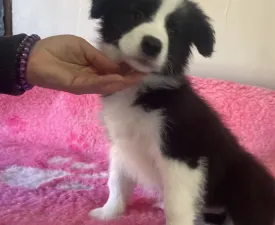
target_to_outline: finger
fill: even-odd
[[[124,80],[124,82],[125,84],[129,84],[130,85],[139,83],[143,78],[144,76],[142,74],[138,73],[131,73],[133,74],[129,74],[125,76],[123,76]]]
[[[123,75],[127,75],[127,74],[135,72],[134,71],[134,69],[127,64],[123,62],[124,63],[120,63],[119,65],[120,69],[120,74]]]
[[[107,58],[102,52],[95,48],[87,42],[85,40],[81,46],[83,52],[84,52],[86,60],[101,73],[105,74],[106,73],[112,73],[114,74],[119,72],[119,66],[114,62]]]
[[[101,94],[101,91],[102,87],[113,84],[122,83],[124,82],[124,78],[122,76],[114,74],[114,75],[101,76],[95,75],[91,75],[90,73],[88,74],[83,74],[76,76],[73,78],[68,86],[69,92],[77,94]]]
[[[103,96],[107,96],[123,90],[129,87],[129,85],[124,84],[126,83],[120,82],[122,83],[110,84],[103,87],[99,90],[99,94],[101,94]]]
[[[123,82],[113,83],[105,85],[102,86],[100,92],[103,95],[109,95],[114,93],[131,87],[135,85],[136,85],[141,82],[142,78],[143,77],[139,75],[141,74],[135,74],[131,75],[131,78],[124,78]]]
[[[139,73],[134,73],[130,75],[124,76],[124,77],[120,75],[116,74],[109,74],[104,76],[92,75],[89,73],[88,73],[85,75],[79,76],[75,78],[75,86],[80,85],[80,86],[84,84],[82,83],[85,83],[85,86],[92,86],[101,88],[108,85],[116,84],[121,83],[125,85],[125,86],[129,85],[136,84],[141,81],[142,77]],[[77,79],[79,79],[78,83],[77,80]]]
[[[121,90],[136,84],[143,78],[140,74],[135,74],[129,75],[126,77],[121,76],[121,75],[114,74],[104,75],[106,76],[91,75],[90,73],[87,73],[83,74],[79,74],[73,77],[68,86],[66,91],[77,94],[110,94]]]

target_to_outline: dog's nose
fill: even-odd
[[[141,43],[143,53],[147,55],[148,56],[153,57],[157,56],[160,52],[162,47],[162,44],[160,40],[152,36],[145,36],[142,41],[142,45]]]

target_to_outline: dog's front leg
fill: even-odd
[[[202,205],[202,201],[204,185],[205,175],[203,166],[199,166],[195,169],[191,168],[183,162],[176,160],[164,158],[162,160],[162,164],[160,168],[162,177],[163,185],[164,203],[164,207],[166,218],[166,225],[194,225],[196,218],[200,212]]]
[[[133,180],[129,177],[124,169],[123,162],[119,156],[120,155],[116,155],[116,151],[115,147],[111,149],[110,153],[109,181],[108,179],[109,196],[107,201],[103,207],[92,210],[90,213],[91,216],[102,220],[107,220],[115,218],[123,214],[125,211],[129,197],[131,196],[133,189]]]

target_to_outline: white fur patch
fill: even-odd
[[[193,225],[198,215],[199,211],[198,204],[202,209],[203,205],[203,198],[205,179],[205,166],[203,161],[201,160],[199,168],[193,169],[186,164],[177,160],[168,159],[164,158],[160,163],[160,169],[162,177],[164,197],[164,205],[167,223],[168,224],[175,224],[179,225],[182,224]]]
[[[108,133],[113,143],[113,147],[110,151],[110,157],[109,180],[108,184],[110,192],[109,199],[103,207],[92,211],[91,215],[100,219],[110,219],[116,217],[124,212],[127,202],[128,197],[131,195],[131,185],[132,181],[136,181],[145,185],[152,186],[160,183],[160,176],[157,170],[155,158],[160,154],[159,147],[160,140],[159,133],[161,129],[162,118],[161,113],[158,111],[147,113],[140,107],[133,107],[131,106],[136,97],[138,87],[134,87],[107,97],[103,101],[103,115],[105,123],[108,129]]]
[[[105,98],[103,101],[104,108],[103,115],[109,134],[117,150],[110,151],[111,157],[119,158],[122,167],[126,167],[126,171],[132,175],[136,179],[148,183],[155,183],[158,179],[152,171],[152,166],[154,166],[154,162],[155,154],[160,154],[159,149],[158,150],[160,141],[159,132],[161,130],[162,118],[161,112],[157,111],[149,113],[145,112],[142,108],[131,106],[136,97],[138,87],[134,87]]]

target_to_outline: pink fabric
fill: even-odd
[[[69,94],[36,88],[21,97],[0,96],[0,103],[0,225],[74,225],[103,224],[88,217],[89,210],[103,204],[107,197],[108,193],[106,186],[107,176],[107,161],[108,143],[103,129],[98,120],[98,113],[100,109],[100,102],[97,96],[90,95],[82,96],[74,96]],[[275,92],[264,89],[209,79],[191,78],[198,90],[218,111],[222,116],[224,120],[237,136],[242,144],[257,157],[275,174]],[[153,196],[137,191],[126,215],[120,220],[107,222],[112,225],[121,224],[150,224],[155,225],[164,224],[163,212],[153,206],[156,201]]]

